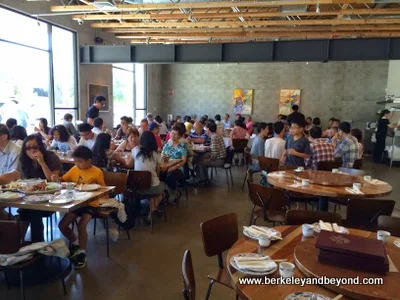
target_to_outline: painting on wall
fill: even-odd
[[[88,107],[90,107],[94,102],[95,97],[99,95],[103,96],[107,99],[105,106],[101,108],[100,109],[101,112],[108,112],[110,107],[109,85],[104,85],[92,83],[88,83]]]
[[[300,103],[301,89],[282,89],[280,90],[279,109],[279,114],[285,115],[289,115],[291,112],[291,107],[296,104],[296,105],[300,106]]]
[[[234,114],[251,115],[252,111],[253,101],[253,89],[234,89],[233,97],[234,97],[233,103],[234,107]]]

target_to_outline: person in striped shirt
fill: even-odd
[[[333,145],[326,141],[326,139],[322,137],[322,129],[319,127],[312,127],[310,130],[310,135],[312,139],[310,144],[311,152],[310,157],[305,159],[305,163],[306,167],[314,170],[318,170],[318,163],[322,161],[334,161],[334,149]]]

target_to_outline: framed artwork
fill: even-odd
[[[101,113],[102,112],[108,112],[110,109],[110,100],[109,87],[108,85],[104,85],[92,83],[88,83],[88,107],[90,107],[94,102],[94,98],[99,95],[100,95],[105,97],[107,101],[106,102],[105,107],[100,108]]]
[[[296,105],[300,106],[301,89],[282,89],[280,90],[279,109],[279,114],[285,115],[289,115],[291,112],[291,107],[296,104]]]
[[[251,115],[252,111],[254,90],[252,89],[234,89],[233,98],[233,108],[234,114]]]

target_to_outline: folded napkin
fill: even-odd
[[[246,260],[242,260],[244,257],[235,257],[234,259],[239,269],[246,270],[263,271],[267,272],[273,270],[277,266],[275,262],[268,260],[262,260],[258,261],[256,260],[250,261]],[[246,258],[250,258],[248,257],[246,257]]]
[[[289,185],[289,187],[298,188],[298,187],[302,187],[302,184],[300,183],[296,183]]]
[[[366,181],[367,182],[374,185],[383,185],[387,183],[385,182],[377,179],[374,179]]]
[[[348,192],[352,194],[355,194],[364,195],[364,193],[358,190],[348,187],[347,187],[344,189]]]
[[[394,245],[399,248],[400,248],[400,239],[396,239],[394,242]]]
[[[275,173],[268,173],[267,176],[274,177],[284,177],[284,175],[281,175],[278,173],[273,172]]]
[[[82,201],[90,199],[90,198],[92,195],[92,193],[90,192],[79,192],[75,191],[74,194],[74,200],[77,200]]]
[[[254,236],[260,236],[265,237],[270,239],[276,237],[274,238],[278,238],[279,237],[279,233],[275,231],[273,231],[269,228],[252,225],[252,226],[249,227],[245,226],[243,227],[245,231]]]

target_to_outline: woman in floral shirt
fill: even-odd
[[[170,198],[174,200],[175,202],[179,200],[180,195],[177,191],[177,182],[185,180],[185,177],[183,173],[180,169],[186,162],[187,156],[187,148],[185,144],[181,140],[182,136],[184,133],[182,129],[178,126],[173,126],[171,133],[171,138],[164,146],[162,152],[163,155],[168,155],[170,159],[179,159],[183,160],[180,163],[170,167],[166,173],[162,174],[162,178],[164,179],[167,186]]]

